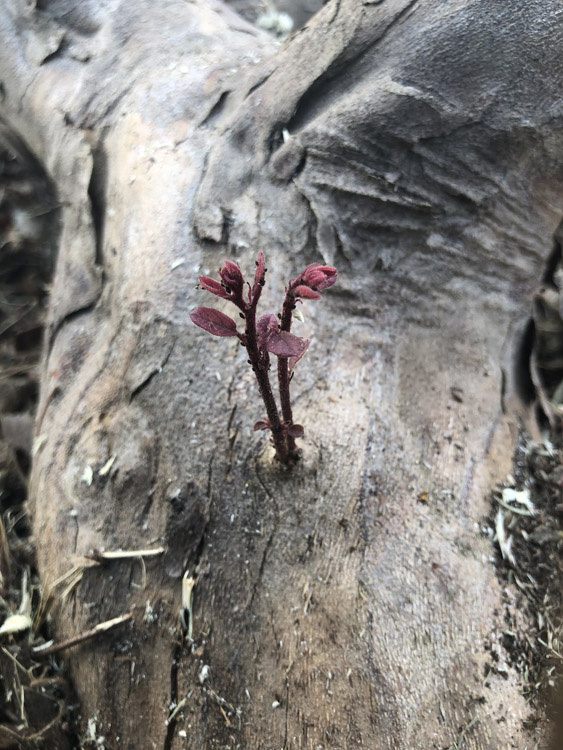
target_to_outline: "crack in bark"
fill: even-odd
[[[500,406],[502,414],[506,414],[507,411],[506,406],[506,401],[507,379],[507,373],[505,368],[501,366],[501,376],[500,399]]]
[[[66,50],[67,44],[66,35],[67,34],[63,33],[60,39],[56,48],[51,52],[46,55],[39,63],[40,67],[53,60],[63,55]]]
[[[278,530],[279,524],[279,507],[274,496],[270,491],[264,482],[259,472],[257,462],[255,462],[255,470],[258,481],[264,490],[269,499],[272,503],[274,510],[274,524],[265,545],[262,555],[257,577],[254,583],[251,595],[248,603],[247,608],[251,609],[261,580],[263,576],[268,555],[272,546],[274,538]]]
[[[234,457],[234,447],[239,433],[240,425],[240,420],[235,426],[233,433],[231,429],[237,408],[237,404],[235,403],[231,410],[227,426],[228,445],[225,475],[228,476],[231,474]],[[230,392],[229,394],[229,403],[230,401]]]
[[[172,653],[172,658],[170,672],[170,691],[169,716],[163,750],[171,750],[174,740],[177,723],[177,713],[175,713],[178,705],[178,674],[182,657],[184,652],[184,634],[182,634],[182,640],[175,644]],[[209,524],[209,520],[203,528],[198,542],[196,548],[193,563],[194,571],[197,571],[199,565],[205,549],[205,545]],[[207,493],[209,502],[211,505],[212,492],[211,488],[212,480],[212,474],[213,456],[211,456],[208,468],[208,480]]]
[[[154,439],[153,448],[154,446],[151,476],[151,486],[147,498],[140,515],[140,520],[142,524],[145,521],[152,507],[157,487],[157,480],[162,448],[160,436],[156,435]]]
[[[334,4],[334,9],[333,14],[328,23],[329,23],[329,25],[335,24],[334,23],[340,11],[341,5],[342,0],[336,0]]]
[[[49,335],[49,340],[46,357],[47,361],[51,355],[57,338],[63,328],[69,323],[76,319],[93,311],[97,305],[101,294],[101,290],[94,300],[66,314],[58,320]]]
[[[278,528],[277,520],[274,524],[274,528],[271,532],[269,536],[263,551],[257,577],[253,587],[252,593],[248,604],[248,608],[251,609],[258,589],[259,584],[262,579],[268,555],[272,546],[273,540]]]
[[[183,648],[183,644],[180,642],[175,644],[172,655],[172,660],[170,674],[170,711],[166,734],[164,743],[163,750],[171,750],[175,734],[177,719],[177,715],[171,715],[177,706],[178,694],[178,671]]]
[[[95,264],[99,266],[103,267],[103,245],[106,213],[107,173],[107,155],[103,143],[103,136],[100,137],[95,147],[91,149],[92,163],[92,168],[87,192],[90,202],[91,215],[95,238]]]
[[[76,527],[73,542],[73,554],[77,554],[77,545],[79,533],[79,524],[78,517],[75,516],[74,519]]]
[[[301,249],[299,250],[302,252],[307,249],[314,251],[318,251],[319,247],[319,243],[317,238],[318,226],[319,223],[317,215],[314,210],[312,202],[303,189],[299,186],[298,182],[293,182],[294,185],[297,191],[302,197],[306,205],[306,210],[308,211],[310,219],[307,223],[307,236]]]
[[[277,71],[277,65],[271,71],[261,78],[258,82],[251,86],[251,87],[248,91],[245,96],[245,100],[247,99],[268,81],[271,76]]]
[[[162,362],[151,371],[139,385],[135,387],[130,396],[130,403],[144,390],[148,387],[156,375],[161,373],[166,365],[175,347],[178,338],[175,338],[172,343]]]
[[[198,124],[197,127],[200,128],[214,121],[221,113],[224,110],[227,99],[231,93],[230,89],[222,91],[217,99],[212,105],[208,112]]]

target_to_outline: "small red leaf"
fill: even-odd
[[[263,314],[258,320],[256,324],[257,336],[259,348],[264,350],[268,350],[268,342],[271,335],[278,332],[278,324],[274,314]]]
[[[300,359],[304,356],[308,349],[310,345],[310,340],[304,340],[303,342],[304,346],[301,352],[297,355],[290,358],[288,362],[289,367],[288,370],[290,376],[295,366]]]
[[[289,362],[289,374],[295,365],[303,356],[309,347],[310,341],[298,337],[287,331],[280,331],[275,315],[271,314],[264,314],[257,322],[257,332],[258,344],[260,348],[278,356],[288,358]]]
[[[221,337],[233,337],[238,335],[235,321],[232,318],[213,308],[199,307],[191,313],[190,317],[193,323],[213,335]]]
[[[217,281],[208,277],[202,277],[199,277],[199,281],[202,288],[214,294],[219,297],[226,299],[230,299],[230,295],[226,291],[224,287]]]
[[[297,359],[301,358],[307,349],[309,342],[286,331],[270,332],[267,343],[267,350],[277,356],[291,358],[296,357]]]
[[[304,435],[304,429],[302,425],[296,424],[292,424],[287,428],[287,432],[291,437],[296,438],[302,438]]]
[[[253,429],[254,431],[265,430],[270,429],[270,424],[269,420],[265,419],[267,420],[258,420],[254,425]]]

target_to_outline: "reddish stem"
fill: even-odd
[[[288,358],[284,357],[278,357],[278,379],[280,399],[283,422],[286,428],[293,424],[293,419],[290,396],[290,386],[289,363]],[[289,332],[291,327],[292,317],[292,313],[296,305],[295,300],[289,289],[285,297],[283,305],[280,323],[280,330]],[[291,435],[286,434],[288,454],[295,458],[297,455],[297,450],[295,440]]]
[[[262,352],[258,346],[256,327],[256,308],[261,292],[260,286],[256,292],[250,305],[245,305],[244,311],[246,324],[245,329],[245,345],[249,358],[250,363],[253,369],[266,410],[270,425],[274,445],[278,459],[285,464],[291,463],[293,458],[289,453],[284,427],[281,421],[271,387],[268,373],[269,369],[269,356],[267,352]]]

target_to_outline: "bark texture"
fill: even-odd
[[[33,469],[33,508],[44,586],[54,590],[56,635],[63,639],[131,609],[137,614],[132,627],[74,653],[69,662],[86,720],[93,717],[110,747],[137,748],[443,748],[454,744],[465,726],[467,748],[530,748],[532,739],[521,722],[530,714],[502,645],[503,607],[489,540],[480,533],[492,485],[509,471],[518,429],[514,401],[519,338],[563,212],[562,26],[559,3],[540,0],[514,5],[498,0],[386,0],[380,3],[333,0],[281,47],[215,2],[91,2],[7,0],[0,10],[2,116],[46,168],[61,201],[59,245],[36,433],[46,437]],[[307,305],[303,333],[316,343],[294,376],[295,419],[306,428],[302,462],[291,473],[272,464],[270,449],[251,427],[263,414],[241,347],[207,337],[188,323],[189,309],[209,302],[195,289],[196,277],[231,256],[250,272],[258,249],[265,250],[269,271],[264,300],[279,308],[285,281],[309,262],[324,259],[340,268],[340,280],[320,306]],[[127,560],[82,568],[91,549],[143,549],[163,545],[166,552],[145,562]],[[181,580],[186,570],[197,579],[193,593],[193,644],[180,645]],[[56,581],[76,565],[82,578],[66,596]]]

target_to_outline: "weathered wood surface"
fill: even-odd
[[[526,748],[533,740],[522,725],[529,712],[502,646],[503,604],[489,540],[481,535],[490,487],[508,472],[517,435],[512,398],[514,350],[562,213],[561,8],[546,0],[513,5],[488,0],[332,1],[304,28],[280,47],[219,4],[198,2],[7,2],[0,9],[2,116],[47,168],[61,201],[60,249],[53,289],[37,434],[48,438],[33,466],[33,508],[43,582],[47,588],[92,549],[167,547],[164,555],[145,564],[127,561],[89,568],[66,599],[57,587],[56,634],[62,639],[136,607],[132,629],[74,653],[70,662],[85,721],[94,715],[110,747],[448,748],[471,721],[467,748]],[[296,419],[306,427],[302,463],[291,474],[272,465],[269,449],[251,426],[263,414],[240,347],[206,337],[187,320],[193,305],[209,303],[195,287],[198,272],[215,269],[226,256],[250,270],[258,248],[266,252],[269,270],[265,300],[278,305],[285,280],[309,262],[323,258],[339,266],[340,281],[319,306],[307,305],[304,330],[316,343],[294,379]],[[193,648],[178,649],[181,578],[186,569],[195,575]],[[165,724],[172,702],[187,698],[173,732]],[[148,601],[158,618],[142,619]],[[107,476],[99,471],[115,455]]]

